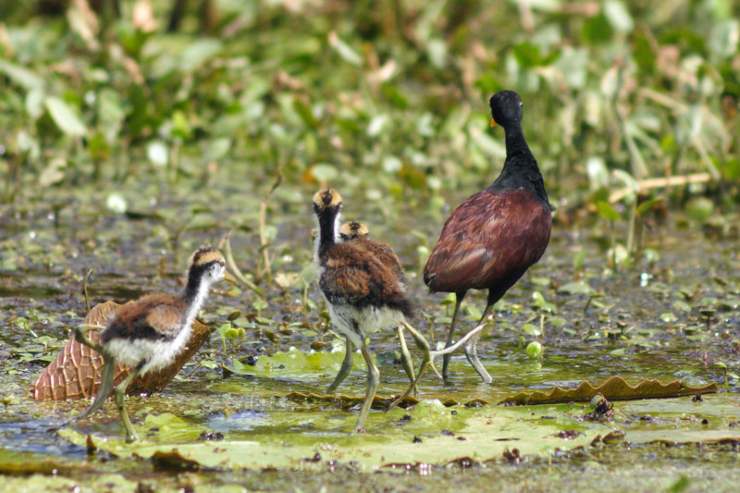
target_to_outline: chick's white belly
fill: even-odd
[[[349,337],[353,344],[357,347],[361,345],[364,338],[379,330],[393,328],[397,326],[405,320],[403,313],[397,310],[385,307],[376,307],[370,306],[359,309],[349,304],[329,304],[329,313],[334,326],[338,332]]]
[[[140,374],[144,374],[161,369],[170,365],[178,354],[184,349],[186,339],[178,337],[176,339],[167,341],[163,340],[132,339],[124,339],[116,338],[108,342],[106,348],[115,358],[117,362],[133,368],[142,363]]]

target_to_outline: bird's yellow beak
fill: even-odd
[[[228,270],[227,269],[224,273],[224,280],[232,284],[238,284],[238,279]]]
[[[491,118],[489,122],[489,124],[490,128],[494,128],[498,125],[497,124],[495,120],[496,119]]]

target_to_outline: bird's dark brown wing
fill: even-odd
[[[411,306],[398,276],[395,272],[368,249],[355,241],[337,244],[325,251],[320,260],[323,270],[319,283],[322,291],[330,303],[337,304],[350,304],[360,308],[370,306],[395,308],[410,317],[412,313]]]
[[[159,304],[152,308],[144,320],[144,323],[152,328],[157,332],[168,338],[175,337],[183,325],[185,312],[182,308],[174,304]]]
[[[438,241],[427,262],[424,271],[424,282],[432,291],[453,292],[463,292],[469,289],[484,289],[494,287],[497,281],[507,279],[514,273],[522,273],[543,254],[549,238],[551,220],[549,211],[531,193],[524,190],[511,190],[498,193],[484,191],[474,195],[461,204],[446,221]]]
[[[176,335],[182,324],[185,306],[181,299],[167,294],[151,294],[126,304],[119,309],[115,317],[101,335],[101,342],[106,343],[113,338],[134,339],[170,339]]]
[[[364,238],[360,238],[356,240],[360,246],[367,248],[383,265],[391,268],[401,282],[405,282],[405,276],[401,262],[399,258],[390,246],[381,242]]]

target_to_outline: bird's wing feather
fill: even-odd
[[[391,269],[401,282],[405,282],[405,276],[400,258],[395,253],[389,245],[379,241],[367,239],[359,239],[356,243],[356,245],[366,248],[371,253],[385,266]]]
[[[401,310],[405,313],[410,314],[411,308],[404,291],[400,278],[391,266],[386,265],[367,248],[354,241],[334,245],[321,260],[324,268],[319,282],[321,290],[331,303],[349,303],[359,307],[371,306],[389,306]]]
[[[354,266],[345,266],[332,269],[327,269],[320,279],[320,288],[330,302],[340,302],[357,303],[366,298],[370,295],[370,277],[367,270]]]
[[[496,282],[518,276],[540,258],[549,240],[550,222],[550,212],[539,203],[529,192],[522,190],[512,190],[504,193],[480,192],[464,202],[454,211],[444,226],[439,239],[428,260],[424,272],[424,281],[432,291],[463,292],[469,289],[491,288]]]
[[[182,326],[183,310],[171,304],[160,304],[152,308],[152,309],[145,318],[143,322],[148,325],[157,332],[168,338],[175,336]]]
[[[176,297],[165,294],[151,294],[126,304],[118,310],[115,317],[101,335],[101,339],[104,343],[115,338],[130,339],[134,338],[153,339],[167,339],[180,327],[176,323],[182,315],[177,313],[179,308],[181,313],[180,301]]]
[[[496,264],[498,251],[497,244],[501,231],[501,213],[496,209],[501,200],[495,195],[485,191],[474,195],[461,204],[450,216],[444,226],[439,239],[426,264],[424,271],[424,281],[433,291],[448,291],[465,290],[478,286]]]

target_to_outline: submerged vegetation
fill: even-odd
[[[738,257],[740,13],[732,0],[656,2],[622,1],[279,0],[275,1],[41,0],[0,4],[0,391],[0,471],[3,489],[125,491],[201,489],[346,489],[490,488],[493,480],[508,490],[617,490],[641,477],[644,491],[734,490],[738,482],[737,447],[740,440],[740,265]],[[505,87],[518,90],[526,106],[523,128],[540,165],[554,210],[552,241],[542,260],[495,307],[495,318],[481,340],[483,361],[494,383],[483,386],[461,357],[452,358],[451,386],[443,386],[429,374],[419,384],[420,395],[385,414],[382,405],[407,386],[395,333],[372,338],[383,382],[364,437],[350,435],[365,377],[358,360],[338,397],[322,394],[342,363],[343,342],[332,333],[312,260],[310,199],[319,186],[329,183],[344,195],[346,219],[367,222],[372,237],[391,243],[404,264],[410,290],[419,307],[414,323],[433,344],[442,344],[455,298],[428,295],[419,274],[451,207],[494,180],[504,160],[503,133],[488,126],[488,95]],[[95,303],[122,302],[154,290],[177,292],[188,253],[203,244],[221,245],[238,282],[217,287],[202,320],[213,330],[209,339],[164,391],[126,404],[143,441],[134,449],[122,442],[113,404],[79,426],[56,435],[47,429],[86,407],[82,401],[33,401],[28,388]],[[532,396],[600,383],[618,374],[634,386],[647,378],[715,393],[642,394],[643,400],[622,401],[607,393],[531,403]],[[460,320],[467,331],[481,315],[484,298],[471,295]],[[504,400],[528,406],[503,407]]]

